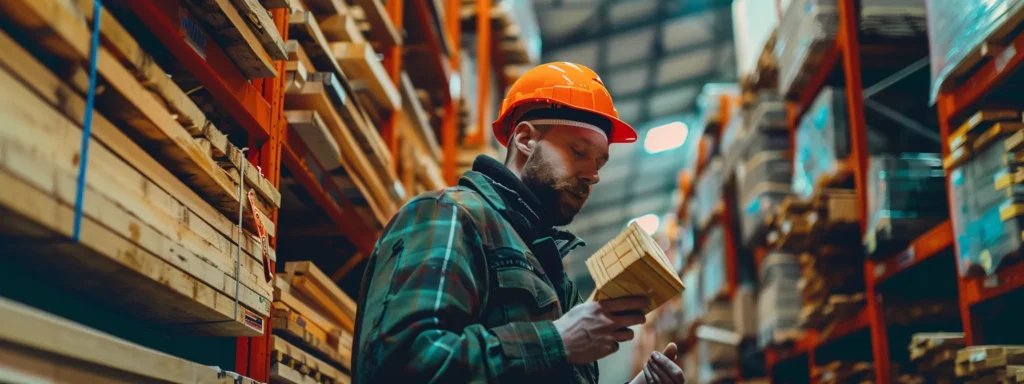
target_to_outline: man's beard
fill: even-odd
[[[564,192],[571,192],[583,197],[584,202],[589,196],[590,187],[575,180],[558,180],[551,167],[543,148],[538,146],[532,156],[528,158],[524,166],[521,176],[522,181],[541,203],[541,212],[537,212],[545,222],[553,226],[564,226],[569,224],[582,207],[582,203],[579,207],[562,204],[560,196]]]

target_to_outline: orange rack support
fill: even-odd
[[[461,76],[449,76],[450,82],[461,82],[454,87],[460,90],[457,94],[451,94],[444,104],[444,115],[442,119],[441,137],[442,151],[442,167],[443,177],[449,185],[456,185],[458,176],[456,172],[458,152],[458,147],[457,143],[460,117],[459,116],[459,104],[462,100]],[[447,22],[446,30],[452,42],[452,51],[449,58],[449,67],[458,70],[460,66],[461,46],[461,25],[460,18],[455,16],[461,14],[461,0],[448,0],[446,4]]]

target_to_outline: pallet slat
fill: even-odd
[[[400,110],[402,105],[401,96],[382,64],[377,58],[376,54],[368,43],[336,42],[329,45],[334,56],[339,62],[342,68],[351,79],[361,79],[367,81],[370,94],[378,105],[388,111]]]
[[[291,282],[294,287],[308,294],[326,309],[332,312],[342,325],[350,332],[354,332],[354,321],[356,317],[356,303],[346,294],[325,274],[314,264],[308,261],[288,262],[285,267],[292,280]],[[317,297],[312,293],[317,291]]]
[[[277,60],[285,60],[287,56],[284,46],[284,42],[274,22],[266,8],[261,5],[258,0],[232,0],[238,12],[242,14],[244,19],[255,34],[272,59]]]
[[[374,38],[378,42],[384,47],[403,46],[403,40],[395,26],[392,22],[383,4],[378,0],[355,0],[354,2],[361,7],[367,20],[371,25],[370,33]]]
[[[331,379],[336,382],[347,382],[348,376],[332,366],[313,356],[278,336],[272,336],[272,350],[277,352],[294,360],[298,363]]]

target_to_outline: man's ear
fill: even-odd
[[[538,135],[539,131],[531,123],[524,121],[517,124],[512,133],[512,144],[518,152],[527,156],[531,155],[537,144]]]

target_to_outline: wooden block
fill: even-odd
[[[97,159],[103,159],[107,147],[139,172],[123,169],[112,172],[124,179],[137,174],[139,178],[129,184],[154,183],[158,188],[147,188],[149,195],[145,199],[159,207],[169,215],[174,216],[221,251],[234,247],[237,238],[242,240],[244,252],[251,255],[260,255],[259,244],[250,240],[248,236],[239,236],[239,229],[231,221],[185,185],[145,151],[132,141],[102,115],[96,113],[93,117],[93,137],[103,143],[105,147],[95,146]],[[34,93],[44,99],[51,105],[59,108],[65,117],[80,125],[84,111],[85,101],[70,89],[5,34],[0,33],[0,50],[6,53],[0,57],[0,63],[24,84],[33,88]],[[122,163],[112,162],[113,167]],[[152,195],[165,192],[166,194]]]
[[[271,364],[270,378],[271,377],[271,382],[287,384],[316,384],[319,382],[312,377],[304,375],[297,370],[277,361]]]
[[[321,313],[320,311],[316,310],[317,304],[300,292],[293,290],[287,280],[291,278],[286,274],[278,274],[278,278],[274,280],[274,300],[286,306],[291,310],[303,315],[305,319],[315,324],[333,337],[338,337],[346,331],[340,325]]]
[[[322,32],[317,21],[312,12],[291,13],[289,20],[290,27],[289,32],[291,37],[300,42],[305,52],[316,70],[320,72],[327,72],[332,73],[340,79],[347,86],[348,81],[339,64],[332,54],[328,45],[328,41]]]
[[[255,384],[254,380],[243,377],[239,380],[224,374],[218,369],[186,360],[144,347],[4,298],[0,298],[0,315],[4,320],[4,326],[0,328],[0,337],[6,348],[0,348],[0,381],[24,383],[33,382],[73,382],[136,383],[141,381],[168,382],[181,382],[186,378],[192,382],[227,384]]]
[[[356,303],[346,294],[327,276],[311,262],[307,261],[300,262],[288,262],[285,267],[287,272],[293,277],[292,285],[318,302],[318,304],[332,314],[337,321],[350,332],[354,332],[354,321],[356,317]]]
[[[595,282],[599,282],[591,298],[612,298],[630,295],[642,295],[651,298],[651,303],[646,312],[652,312],[665,302],[678,295],[685,288],[672,268],[668,266],[667,259],[658,245],[635,223],[631,223],[623,232],[588,259],[586,264]],[[620,260],[609,267],[603,265],[602,259],[611,254]],[[625,243],[630,249],[624,252],[616,252]]]
[[[328,15],[317,16],[317,20],[326,39],[331,42],[348,42],[361,43],[365,41],[353,18],[347,14],[334,14]]]
[[[288,62],[297,61],[306,69],[307,75],[315,71],[315,67],[302,45],[297,40],[289,40],[286,44],[286,49],[288,52]]]
[[[354,0],[354,2],[362,8],[366,19],[371,25],[370,33],[374,40],[381,44],[382,48],[385,48],[403,45],[403,39],[389,17],[387,12],[382,3],[378,0]]]
[[[342,68],[351,79],[367,81],[370,93],[377,104],[388,111],[394,111],[401,108],[401,96],[370,44],[366,43],[337,42],[329,44],[331,51],[339,62]]]
[[[287,55],[284,46],[284,42],[278,30],[274,21],[266,8],[263,7],[258,0],[233,0],[232,2],[249,26],[271,58],[274,60],[287,60]]]
[[[278,75],[273,61],[286,58],[284,56],[274,57],[264,47],[260,40],[247,25],[246,22],[229,0],[189,0],[184,2],[190,8],[192,16],[203,22],[204,26],[244,75],[250,78],[272,78]]]
[[[309,349],[318,357],[326,361],[346,367],[350,367],[350,361],[343,362],[341,357],[335,348],[328,345],[326,341],[313,334],[308,326],[308,323],[303,323],[297,322],[295,318],[290,318],[286,316],[278,316],[276,313],[271,322],[275,335],[291,337],[292,341]],[[314,367],[308,367],[314,372],[320,372]],[[303,372],[309,374],[309,370]]]
[[[177,123],[166,109],[127,72],[105,49],[100,49],[98,57],[98,71],[106,90],[97,97],[98,110],[110,118],[125,122],[121,128],[130,131],[136,140],[157,144],[152,152],[160,155],[163,163],[183,175],[190,184],[205,195],[208,201],[230,216],[238,214],[238,200],[237,191],[227,177],[221,174],[212,159],[201,153],[189,134]],[[72,62],[81,63],[89,57],[89,33],[71,11],[52,0],[31,1],[15,0],[1,5],[8,15],[17,15],[17,26],[48,25],[55,33],[31,35],[43,40],[38,42],[53,53]]]

